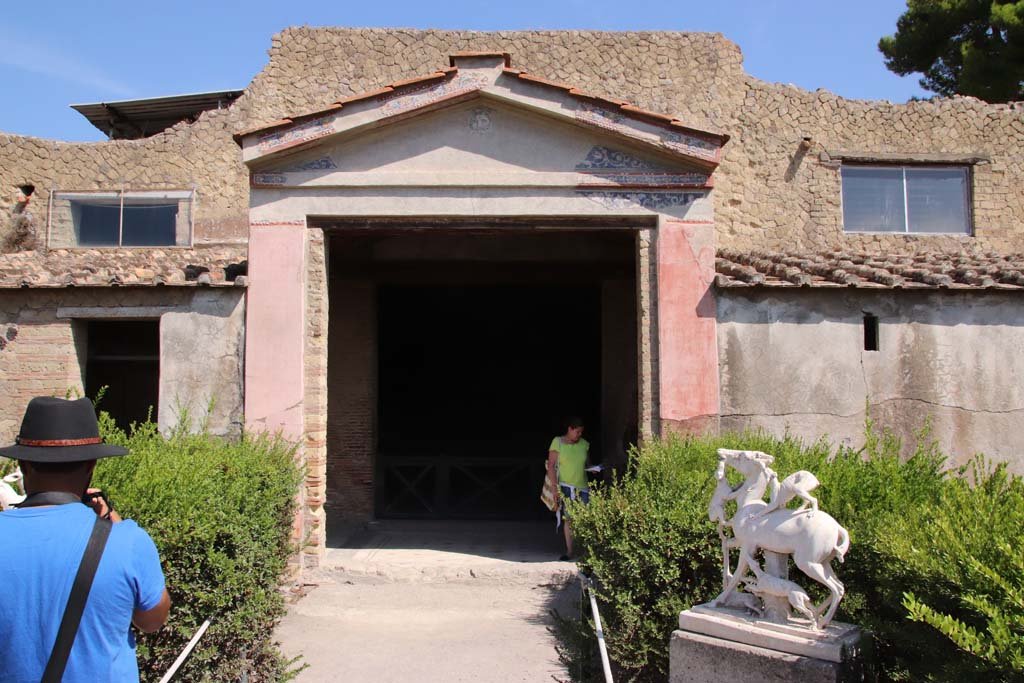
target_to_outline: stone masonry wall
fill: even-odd
[[[68,143],[0,133],[0,238],[11,229],[9,221],[18,186],[30,184],[36,187],[28,206],[40,238],[45,238],[50,190],[82,191],[115,190],[197,189],[194,240],[197,244],[244,240],[247,236],[248,193],[247,174],[231,135],[245,120],[243,104],[229,110],[206,112],[195,125],[181,124],[161,134],[142,140],[89,143]]]
[[[30,207],[45,228],[46,189],[110,189],[124,186],[136,189],[196,187],[199,197],[196,213],[196,241],[245,239],[248,198],[247,174],[230,134],[281,117],[316,109],[336,99],[447,66],[449,53],[470,50],[497,50],[511,53],[514,67],[603,95],[627,99],[646,109],[677,115],[695,127],[731,134],[722,165],[715,174],[715,206],[719,245],[743,248],[870,248],[890,250],[915,248],[1024,250],[1024,196],[1017,190],[1024,180],[1024,119],[1016,105],[990,105],[968,98],[902,104],[847,100],[822,90],[812,92],[760,81],[743,73],[740,49],[721,35],[699,33],[548,31],[494,33],[301,27],[287,29],[272,38],[269,63],[230,109],[203,113],[195,124],[182,124],[147,140],[78,144],[0,135],[0,229],[9,232],[16,185],[31,183],[40,189]],[[842,235],[838,167],[828,159],[840,152],[977,154],[991,160],[974,165],[973,202],[976,237],[864,235]],[[809,150],[799,147],[804,136],[812,140]]]

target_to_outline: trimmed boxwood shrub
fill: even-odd
[[[205,619],[210,618],[213,623],[174,680],[183,681],[275,681],[288,678],[287,664],[272,641],[272,630],[284,612],[283,594],[279,590],[291,551],[291,530],[300,475],[292,445],[274,437],[246,435],[235,441],[181,431],[164,438],[152,423],[135,426],[129,434],[119,430],[105,413],[100,416],[101,433],[107,441],[128,447],[130,456],[100,460],[93,482],[104,489],[123,516],[133,518],[153,537],[160,554],[173,605],[167,625],[156,634],[138,636],[138,653],[142,681],[158,681]]]
[[[852,545],[844,564],[835,566],[848,591],[836,618],[863,626],[873,633],[881,681],[1021,680],[1024,571],[1020,557],[1024,533],[1024,486],[1001,467],[991,468],[976,459],[969,470],[946,471],[944,458],[924,434],[910,457],[901,457],[901,443],[889,433],[876,434],[870,424],[864,449],[834,448],[824,440],[813,444],[758,433],[707,438],[675,438],[651,444],[632,456],[631,472],[613,484],[596,488],[589,506],[575,506],[571,512],[577,539],[584,551],[581,569],[596,576],[607,645],[624,681],[665,681],[668,665],[668,636],[678,625],[679,611],[714,598],[721,589],[721,554],[716,529],[707,519],[707,506],[714,486],[715,450],[720,447],[762,450],[777,457],[773,467],[782,477],[802,468],[815,472],[822,484],[814,493],[824,508],[851,532]],[[802,581],[820,601],[810,580]]]

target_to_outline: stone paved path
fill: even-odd
[[[298,677],[298,683],[343,682],[480,682],[549,681],[565,679],[549,630],[551,608],[564,613],[576,609],[579,591],[574,564],[552,561],[562,550],[552,524],[389,522],[375,524],[328,551],[323,566],[308,579],[319,585],[291,607],[276,634],[287,656],[301,654],[309,667]]]

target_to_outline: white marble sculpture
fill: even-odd
[[[0,482],[0,510],[5,510],[24,501],[25,496],[17,492],[13,485],[21,482],[22,478],[22,473],[18,467],[14,471],[4,476]]]
[[[723,590],[714,603],[723,606],[742,606],[760,614],[769,603],[776,607],[781,604],[787,615],[790,607],[807,617],[813,630],[822,629],[830,623],[844,594],[844,588],[830,567],[833,558],[842,562],[849,547],[849,534],[833,517],[818,509],[818,501],[809,493],[820,483],[812,473],[800,470],[781,481],[770,466],[775,458],[759,451],[718,449],[717,486],[709,506],[709,518],[718,524],[723,556]],[[815,606],[806,592],[784,576],[787,555],[791,555],[795,564],[804,574],[825,586],[831,594],[819,605]],[[726,480],[726,467],[731,467],[745,478],[735,489]],[[774,567],[762,568],[757,559],[758,550],[775,559]],[[735,570],[731,568],[730,551],[739,548],[739,557]],[[805,503],[797,509],[788,508],[787,503],[798,496]],[[727,519],[726,505],[731,501],[736,501],[736,513]],[[750,594],[758,597],[763,609],[751,608]],[[747,595],[737,591],[742,581],[746,586]],[[769,503],[763,501],[767,490],[772,493]],[[754,578],[747,577],[748,571],[753,571]]]

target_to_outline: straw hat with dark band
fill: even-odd
[[[38,397],[32,399],[27,407],[15,445],[0,448],[0,456],[26,461],[54,463],[88,461],[107,457],[124,455],[129,452],[123,447],[105,444],[99,435],[98,423],[92,402],[88,399],[67,400],[53,397]]]

